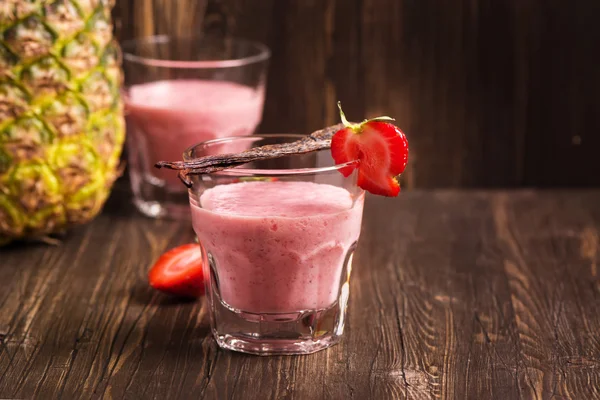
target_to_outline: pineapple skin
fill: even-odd
[[[125,137],[125,127],[120,91],[122,81],[120,51],[113,37],[110,11],[115,0],[0,0],[0,245],[15,239],[43,238],[64,231],[70,226],[88,222],[96,216],[104,205],[113,184],[120,174],[120,157]]]

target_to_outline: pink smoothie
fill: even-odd
[[[252,134],[261,119],[264,97],[264,89],[256,90],[250,87],[223,81],[191,80],[166,80],[131,86],[126,97],[128,116],[132,144],[140,149],[147,148],[148,152],[144,165],[139,166],[146,172],[165,181],[170,188],[184,189],[173,171],[154,169],[153,164],[161,160],[180,160],[185,149],[199,142],[222,137]]]
[[[358,240],[360,232],[364,198],[362,194],[354,199],[345,189],[329,185],[309,182],[251,182],[217,186],[204,192],[200,199],[201,208],[192,201],[192,218],[195,231],[205,250],[212,255],[216,262],[222,299],[233,308],[252,313],[281,313],[321,309],[331,306],[338,298],[344,261],[352,245]]]

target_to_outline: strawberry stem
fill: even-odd
[[[363,125],[369,122],[388,122],[395,121],[395,119],[388,116],[382,116],[364,120],[359,124],[354,124],[349,122],[346,117],[342,109],[340,100],[337,104],[340,114],[341,120],[344,126],[353,130],[358,133],[361,129]]]
[[[344,112],[343,112],[340,101],[338,101],[337,104],[340,114],[341,120],[345,127],[350,127],[351,129],[354,125],[355,124],[351,124],[347,119]]]
[[[371,119],[365,120],[364,119],[363,123],[370,122],[386,122],[395,121],[395,119],[391,117],[387,116],[379,116],[381,117],[376,117]]]

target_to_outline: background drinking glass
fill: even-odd
[[[270,55],[269,49],[262,44],[241,39],[198,37],[190,38],[162,36],[153,36],[123,43],[125,82],[124,96],[127,110],[127,145],[130,178],[135,204],[142,213],[152,217],[167,217],[182,218],[189,217],[189,207],[185,188],[172,171],[155,169],[154,164],[161,160],[178,160],[185,149],[196,143],[220,137],[252,134],[261,120],[264,101],[267,66]]]
[[[364,197],[364,192],[356,184],[356,170],[347,178],[339,170],[350,164],[334,165],[330,150],[319,152],[256,162],[237,168],[206,175],[190,176],[194,187],[189,191],[193,225],[202,249],[206,282],[206,295],[213,334],[221,347],[256,354],[306,354],[326,348],[338,342],[343,332],[348,295],[352,256],[360,234]],[[186,160],[213,153],[215,147],[226,152],[242,143],[247,147],[290,142],[299,139],[300,135],[255,135],[247,137],[219,139],[195,146],[183,154]],[[244,181],[243,186],[232,185]]]

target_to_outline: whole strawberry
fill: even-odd
[[[358,167],[358,186],[373,194],[393,197],[399,195],[400,189],[397,177],[404,171],[408,160],[408,142],[404,133],[397,127],[391,123],[394,119],[386,116],[369,119],[357,124],[349,123],[338,101],[338,106],[340,110],[341,119],[345,127],[337,132],[333,136],[331,144],[331,154],[337,165],[357,160],[360,162],[340,169],[343,175],[348,176]]]

